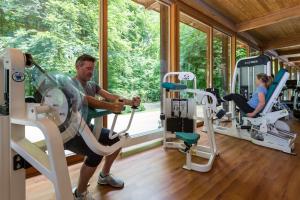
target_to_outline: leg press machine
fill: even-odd
[[[287,70],[281,69],[276,75],[271,85],[268,89],[266,97],[266,104],[264,108],[258,116],[253,118],[243,116],[237,117],[236,110],[234,103],[231,104],[231,112],[227,115],[231,115],[232,123],[230,127],[226,126],[221,126],[218,121],[214,126],[215,132],[250,141],[255,144],[271,148],[282,151],[286,153],[293,154],[293,152],[296,134],[291,132],[288,125],[283,119],[289,116],[289,113],[287,109],[283,109],[278,98],[286,82],[289,78],[289,74]],[[269,68],[269,61],[264,55],[259,57],[252,57],[243,59],[237,62],[231,92],[233,93],[239,90],[241,94],[245,93],[250,94],[249,87],[253,86],[252,91],[254,91],[253,83],[254,83],[256,74],[263,72],[268,74],[271,71],[265,68]],[[250,77],[250,81],[243,84],[242,82],[245,81],[245,76]]]

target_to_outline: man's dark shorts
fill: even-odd
[[[85,160],[85,164],[90,167],[97,167],[100,163],[102,160],[103,156],[97,154],[92,151],[86,144],[82,137],[78,135],[77,134],[74,138],[65,143],[65,149],[69,150],[77,154],[82,155],[87,157]],[[110,130],[105,128],[102,128],[99,140],[98,140],[101,144],[106,146],[110,146],[118,142],[119,140],[119,138],[109,139],[109,134]]]

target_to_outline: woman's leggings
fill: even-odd
[[[239,107],[242,112],[246,113],[250,113],[254,111],[255,109],[253,108],[247,103],[248,101],[246,98],[239,94],[232,94],[234,93],[227,95],[223,97],[224,100],[229,101],[234,101],[235,104]]]

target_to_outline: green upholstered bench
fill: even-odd
[[[112,113],[111,111],[103,109],[95,109],[89,108],[88,113],[87,120],[87,124],[91,124],[90,123],[92,119],[102,117]]]
[[[197,144],[198,140],[200,139],[200,135],[195,133],[180,132],[176,132],[175,134],[177,139],[181,139],[180,140],[184,141],[185,144],[189,146],[192,146],[193,144]]]
[[[175,83],[168,82],[164,82],[163,84],[162,82],[162,88],[165,88],[167,90],[182,90],[187,89],[187,86],[183,84]]]

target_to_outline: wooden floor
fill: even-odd
[[[220,153],[214,164],[213,169],[207,173],[200,173],[181,169],[184,162],[184,155],[176,150],[169,150],[165,151],[162,147],[157,148],[123,159],[117,160],[111,173],[125,180],[125,188],[121,190],[115,190],[108,187],[100,187],[96,186],[97,176],[92,177],[90,188],[96,199],[109,200],[179,200],[218,199],[226,199],[230,200],[243,199],[255,200],[262,199],[268,199],[272,200],[281,199],[300,199],[300,138],[296,140],[296,151],[299,155],[295,156],[286,154],[278,151],[257,146],[249,142],[222,135],[216,135],[217,143]],[[42,176],[38,176],[27,180],[27,200],[42,200],[55,199],[52,185]],[[69,168],[73,186],[77,183],[77,178],[81,164],[77,164]],[[300,130],[300,121],[292,120],[290,123],[295,131]]]

